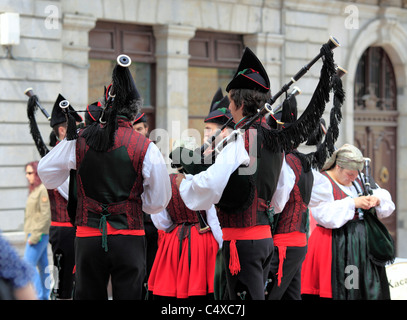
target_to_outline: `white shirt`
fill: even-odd
[[[69,182],[70,178],[68,177],[63,184],[58,187],[57,188],[58,192],[62,195],[61,196],[67,200],[69,200]]]
[[[294,186],[296,177],[294,172],[290,166],[284,160],[277,187],[272,199],[271,204],[274,208],[276,214],[277,213],[282,212],[286,204],[289,199],[290,194]],[[316,170],[312,169],[311,171],[314,177],[313,182],[312,191],[308,207],[315,207],[323,203],[331,200],[331,196],[326,194],[324,191],[332,187],[329,181],[322,175]],[[316,190],[315,186],[320,186]]]
[[[230,176],[239,166],[243,165],[247,166],[250,160],[249,156],[244,146],[244,142],[242,136],[238,135],[235,141],[228,143],[222,151],[218,154],[214,163],[207,170],[195,175],[186,175],[186,178],[182,180],[179,188],[181,197],[188,208],[192,210],[209,210],[213,204],[217,204],[222,196],[223,191],[226,186]]]
[[[161,212],[167,206],[172,194],[168,172],[163,158],[158,148],[154,143],[150,143],[147,150],[142,166],[143,186],[144,190],[141,195],[142,203],[142,210],[149,214],[155,214]],[[44,157],[40,161],[38,167],[38,173],[43,183],[47,189],[56,189],[68,179],[71,168],[76,170],[76,140],[72,140],[68,141],[65,139],[58,144]]]
[[[338,184],[338,186],[349,196],[340,200],[333,200],[333,188],[330,182],[330,188],[325,190],[330,196],[330,201],[322,204],[316,207],[312,208],[312,214],[317,223],[327,228],[339,228],[354,217],[355,211],[355,204],[353,198],[358,197],[358,193],[353,185],[348,187]],[[387,190],[381,189],[378,185],[377,189],[373,189],[373,195],[380,199],[380,205],[375,207],[378,218],[384,218],[390,216],[395,209],[395,205],[391,198],[390,194]],[[329,181],[327,177],[322,176],[325,180]],[[320,186],[316,186],[316,190],[320,189]],[[323,192],[321,189],[319,192]]]

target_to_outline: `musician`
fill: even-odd
[[[51,208],[51,218],[50,237],[49,241],[51,245],[53,257],[53,264],[58,272],[55,286],[52,290],[51,297],[58,299],[68,299],[72,298],[73,283],[74,253],[74,248],[75,230],[69,218],[67,210],[68,190],[69,178],[60,185],[48,190]],[[52,129],[52,134],[56,137],[55,144],[64,139],[66,134],[67,124],[66,118],[58,104],[66,99],[59,93],[53,107],[50,119],[50,125]],[[34,113],[38,100],[37,96],[30,93],[30,98],[27,104],[27,112],[30,123],[30,130],[37,148],[41,156],[45,156],[49,151],[42,139],[41,134],[38,129]],[[79,123],[83,120],[75,111],[71,105],[69,109],[72,113],[73,118]]]
[[[225,146],[216,158],[215,163],[205,171],[193,176],[179,177],[180,189],[181,196],[187,207],[193,210],[209,209],[211,204],[215,204],[223,235],[222,253],[225,262],[228,293],[230,300],[247,299],[264,300],[264,284],[268,273],[270,260],[273,252],[273,242],[271,234],[270,222],[271,208],[270,203],[278,178],[283,158],[281,153],[273,153],[264,148],[262,141],[261,131],[257,129],[261,126],[268,127],[264,119],[260,118],[253,123],[252,130],[246,130],[243,135],[238,135],[235,141]],[[226,89],[230,101],[229,109],[236,124],[235,129],[242,127],[270,97],[270,86],[267,74],[258,58],[250,49],[246,48],[236,73]],[[226,205],[219,203],[220,199],[231,176],[242,164],[252,171],[246,171],[246,175],[237,176],[247,184],[237,185],[226,191],[228,198],[233,200]],[[237,205],[241,197],[236,195],[241,191],[246,195],[245,203]]]
[[[271,263],[269,275],[271,282],[267,287],[266,293],[269,300],[301,300],[301,267],[307,251],[307,236],[309,229],[309,204],[314,206],[323,201],[328,201],[328,196],[313,191],[313,187],[319,184],[321,191],[329,187],[329,182],[321,179],[321,175],[314,174],[310,164],[298,150],[294,149],[293,151],[285,154],[285,161],[276,191],[273,196],[272,202],[276,215],[273,233],[274,246],[274,252]],[[277,121],[284,126],[297,120],[297,104],[294,96],[290,96],[284,101],[282,110],[276,114],[269,117],[268,122],[272,128],[277,127]],[[320,142],[311,136],[308,140],[316,144]]]
[[[118,64],[113,71],[112,77],[113,81],[106,93],[100,120],[79,131],[77,140],[63,140],[45,157],[41,160],[40,171],[45,185],[51,188],[61,184],[69,175],[71,169],[76,169],[78,200],[75,223],[77,228],[75,248],[76,266],[76,278],[75,299],[107,299],[107,283],[111,276],[113,299],[141,299],[141,290],[146,268],[144,227],[142,213],[155,214],[163,210],[167,205],[171,196],[170,182],[164,160],[157,147],[149,140],[133,130],[132,124],[141,104],[141,99],[128,68]]]
[[[145,113],[138,113],[133,123],[133,129],[137,131],[146,137],[148,137],[149,125],[148,127],[147,119]]]
[[[233,121],[229,122],[228,121],[232,116],[228,108],[229,104],[229,100],[227,95],[223,96],[222,89],[218,88],[213,97],[208,115],[204,119],[205,126],[204,127],[204,142],[207,141],[211,137],[226,124],[226,126],[212,145],[216,145],[222,139],[226,137],[230,134],[233,129],[235,124]],[[204,155],[206,155],[212,152],[212,146],[206,149]]]
[[[149,278],[148,287],[154,299],[204,299],[213,299],[214,287],[215,260],[218,249],[222,242],[222,234],[214,206],[205,211],[196,212],[186,207],[180,195],[176,182],[177,174],[170,174],[172,197],[166,209],[157,215],[152,215],[151,218],[158,229],[163,231],[160,235],[159,246]],[[201,222],[198,218],[198,213],[202,218]]]
[[[330,197],[330,201],[311,208],[313,216],[317,223],[316,227],[309,238],[308,249],[302,268],[301,281],[301,291],[303,299],[316,298],[326,298],[351,300],[356,299],[390,299],[389,288],[385,268],[374,263],[368,257],[365,221],[363,217],[363,211],[374,207],[379,218],[387,217],[394,211],[395,206],[388,191],[377,186],[372,196],[358,196],[362,186],[362,182],[358,177],[358,172],[362,170],[364,165],[364,159],[360,150],[353,145],[345,144],[333,153],[332,157],[327,161],[322,169],[322,177],[331,184],[328,189],[324,185],[314,185],[315,192],[324,193]]]

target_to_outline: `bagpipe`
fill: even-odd
[[[177,148],[171,154],[173,168],[181,168],[188,173],[195,174],[203,170],[212,164],[212,161],[207,161],[208,156],[203,156],[203,151],[212,146],[212,154],[208,155],[214,160],[214,154],[219,151],[228,143],[236,139],[237,135],[242,134],[254,124],[256,120],[268,113],[273,113],[277,112],[277,108],[273,110],[272,106],[277,100],[282,95],[288,91],[291,85],[305,75],[316,62],[323,56],[324,59],[319,82],[309,104],[299,119],[295,122],[287,125],[284,129],[280,130],[258,128],[264,132],[266,146],[275,151],[288,151],[306,140],[319,123],[319,120],[325,109],[325,105],[329,100],[329,93],[334,83],[333,76],[337,71],[334,64],[332,50],[339,46],[338,40],[331,36],[328,42],[323,45],[319,54],[299,70],[295,76],[287,83],[260,108],[257,113],[250,118],[242,127],[234,131],[215,146],[213,144],[216,138],[227,125],[225,124],[212,136],[202,145],[199,151],[186,150],[181,147]],[[300,90],[296,90],[296,94],[300,93]],[[187,162],[182,160],[187,158]]]
[[[325,103],[329,100],[329,95],[331,83],[331,78],[334,73],[334,67],[333,63],[332,50],[340,46],[337,40],[331,36],[328,41],[322,47],[319,54],[312,59],[309,63],[304,66],[291,78],[289,82],[283,85],[280,90],[267,101],[250,120],[243,125],[240,129],[233,132],[221,142],[223,146],[237,138],[237,135],[242,134],[253,125],[256,120],[268,113],[277,112],[272,109],[272,105],[285,93],[289,90],[290,86],[296,82],[306,74],[310,69],[320,58],[324,57],[324,62],[319,83],[315,91],[310,104],[304,112],[302,118],[295,124],[291,124],[287,132],[281,133],[271,130],[272,134],[268,135],[271,141],[267,144],[274,147],[276,142],[280,143],[284,150],[292,150],[292,142],[298,145],[306,140],[306,136],[313,131],[317,124],[313,120],[314,116],[311,114],[315,112],[315,116],[319,119],[323,112],[325,107]],[[211,137],[207,140],[201,148],[201,155],[210,146],[212,146],[216,138],[220,133],[229,124],[226,123]],[[293,139],[284,139],[283,136],[291,135],[296,141],[288,141]],[[307,130],[307,126],[303,123],[309,120],[311,130]],[[299,137],[300,141],[294,137],[296,133],[301,133]],[[219,146],[211,149],[220,151]],[[316,105],[323,106],[322,108],[315,108]],[[213,160],[216,155],[212,155]],[[321,100],[325,100],[324,104]],[[282,142],[287,141],[287,144]]]
[[[50,151],[46,145],[43,140],[36,121],[35,114],[36,110],[39,108],[44,116],[50,121],[51,117],[45,109],[40,105],[38,98],[34,93],[32,88],[27,88],[23,93],[29,97],[27,104],[27,115],[29,120],[30,132],[32,136],[37,149],[41,157],[43,157]]]
[[[333,105],[330,112],[330,120],[328,128],[326,126],[325,120],[321,117],[319,125],[307,140],[306,145],[310,146],[314,145],[317,147],[316,151],[305,154],[297,152],[296,154],[300,159],[306,171],[312,168],[320,171],[324,165],[326,161],[333,153],[336,149],[335,144],[339,135],[339,125],[342,119],[342,113],[341,109],[344,101],[345,95],[343,90],[341,78],[347,74],[347,70],[339,66],[338,66],[335,74],[332,79],[333,83],[332,87],[333,95]]]
[[[384,266],[388,263],[392,263],[395,258],[395,248],[393,239],[386,227],[378,218],[375,207],[373,207],[367,210],[362,209],[364,223],[365,221],[367,247],[369,259],[374,263],[380,266]],[[364,167],[365,171],[363,175],[359,172],[359,178],[362,183],[362,190],[359,194],[359,196],[368,196],[373,195],[373,190],[377,188],[377,186],[370,172],[370,166],[371,158],[365,158],[365,165]]]
[[[236,139],[238,135],[244,135],[245,131],[253,127],[262,138],[263,149],[267,149],[268,153],[275,153],[290,152],[307,139],[319,124],[320,119],[325,109],[325,105],[329,100],[329,96],[334,86],[339,84],[334,78],[337,71],[333,57],[333,50],[339,46],[339,42],[332,35],[327,43],[323,44],[318,55],[313,58],[309,63],[304,66],[274,95],[241,127],[230,134],[214,147],[214,140],[227,125],[226,124],[211,137],[199,148],[192,150],[181,147],[174,149],[170,155],[172,167],[189,174],[196,174],[206,170],[213,164],[217,154],[229,143]],[[266,126],[258,125],[259,119],[268,113],[277,112],[272,107],[279,97],[287,93],[291,85],[304,76],[321,57],[323,61],[319,81],[310,101],[300,118],[293,123],[285,124],[284,128],[272,129]],[[230,209],[237,208],[244,210],[247,206],[251,192],[255,183],[252,176],[239,174],[239,167],[231,176],[217,206]],[[211,153],[205,152],[210,146]],[[282,167],[275,166],[277,171]],[[300,93],[299,89],[294,95]],[[270,163],[265,165],[274,166]]]
[[[127,109],[135,113],[136,106],[141,102],[141,97],[137,89],[132,76],[128,67],[131,65],[131,59],[128,55],[121,54],[116,58],[117,63],[112,72],[112,81],[108,88],[105,88],[104,100],[101,105],[101,114],[98,120],[83,129],[82,137],[86,138],[86,143],[91,147],[97,151],[106,151],[114,145],[116,131],[118,127],[117,116],[119,111],[120,112]]]

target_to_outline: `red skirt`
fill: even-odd
[[[187,298],[191,296],[195,296],[206,295],[214,292],[214,275],[215,271],[216,255],[218,251],[218,244],[211,231],[201,234],[198,231],[195,226],[190,226],[190,236],[185,237],[182,241],[180,256],[180,247],[179,232],[182,226],[180,225],[169,233],[163,232],[160,235],[156,256],[150,274],[148,282],[148,290],[155,295],[182,298]]]
[[[301,294],[305,294],[318,295],[325,298],[332,298],[331,270],[332,268],[332,230],[317,226],[316,226],[311,235],[308,241],[308,250],[302,266],[301,277]]]

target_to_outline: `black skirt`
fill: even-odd
[[[374,264],[369,258],[366,237],[365,220],[351,220],[341,228],[332,230],[332,289],[333,299],[342,300],[386,300],[390,299],[390,292],[385,267]]]

